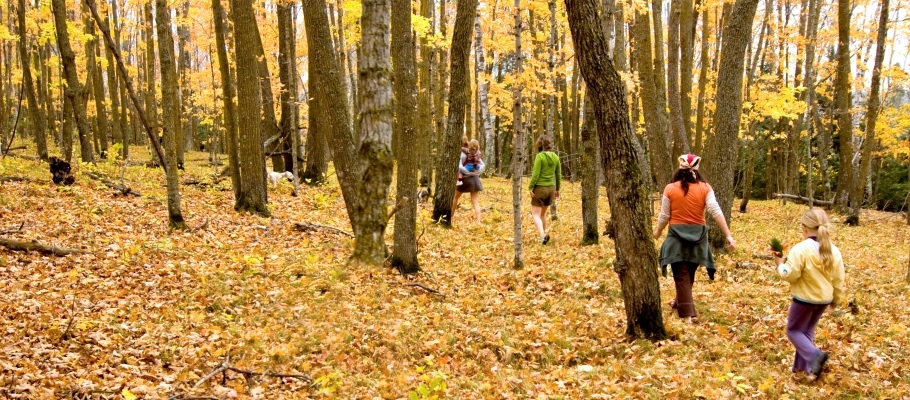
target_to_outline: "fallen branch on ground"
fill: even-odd
[[[37,181],[29,177],[21,176],[0,176],[0,183],[13,182],[25,182],[34,183]]]
[[[792,200],[803,203],[808,203],[811,201],[814,205],[825,206],[832,206],[834,201],[819,200],[801,196],[789,194],[781,193],[774,193],[773,196],[775,198],[783,198]]]
[[[774,258],[770,255],[752,254],[752,258],[754,259],[769,260],[773,260]]]
[[[196,227],[192,228],[191,229],[190,231],[192,232],[206,229],[209,225],[210,220],[208,219],[206,219],[203,223]]]
[[[301,232],[311,232],[327,230],[333,232],[347,236],[352,238],[355,236],[351,233],[336,227],[329,226],[311,223],[294,223],[294,229]]]
[[[87,252],[78,249],[64,248],[60,248],[55,246],[42,244],[37,242],[26,242],[2,238],[0,238],[0,245],[14,251],[36,251],[43,254],[51,254],[61,256],[72,254],[83,254]]]
[[[129,188],[128,186],[117,184],[107,179],[101,175],[91,172],[85,172],[85,174],[91,178],[99,181],[108,187],[118,191],[122,195],[130,195],[140,197],[142,196],[142,194]]]
[[[219,366],[196,382],[192,388],[197,389],[204,383],[221,372],[223,383],[227,378],[227,372],[232,372],[240,374],[249,382],[254,376],[280,378],[289,378],[303,381],[309,384],[313,384],[313,379],[309,376],[305,374],[274,373],[268,372],[259,372],[250,370],[246,370],[235,367],[230,364],[230,355],[227,355]],[[187,397],[181,394],[171,396],[167,399],[174,400],[202,399],[208,397]]]
[[[430,288],[419,282],[412,282],[410,283],[405,284],[402,286],[409,287],[415,287],[423,290],[431,294],[437,295],[443,297],[443,298],[446,296],[436,289]]]
[[[17,233],[21,231],[24,226],[24,221],[23,221],[18,228],[10,228],[8,229],[0,230],[0,234],[6,234]]]

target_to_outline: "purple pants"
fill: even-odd
[[[787,322],[787,335],[789,339],[793,344],[796,350],[792,371],[795,372],[799,371],[810,372],[810,362],[820,355],[820,351],[814,344],[815,333],[817,325],[823,313],[828,306],[827,304],[821,304],[819,305],[800,302],[793,300],[789,312]]]
[[[679,318],[697,317],[697,312],[695,308],[692,293],[692,287],[694,283],[694,279],[698,264],[686,262],[680,262],[671,264],[672,272],[676,290],[676,304]]]

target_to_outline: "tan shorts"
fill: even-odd
[[[556,190],[555,186],[536,186],[533,190],[534,195],[531,200],[532,206],[542,207],[546,206],[550,206],[555,199]]]

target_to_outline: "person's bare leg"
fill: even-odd
[[[455,195],[453,200],[453,204],[450,217],[450,222],[454,219],[454,215],[457,209],[459,200],[462,193],[456,190]]]
[[[541,209],[540,213],[540,217],[542,225],[542,236],[546,236],[547,220],[547,214],[549,206],[542,206]]]
[[[479,192],[472,192],[470,195],[477,223],[481,223],[481,209],[479,205]]]
[[[539,232],[539,236],[542,240],[545,235],[544,222],[541,217],[542,207],[536,206],[531,206],[532,219],[535,225]]]

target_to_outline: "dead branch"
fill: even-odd
[[[230,355],[228,354],[220,365],[214,370],[200,379],[192,388],[195,389],[202,385],[205,382],[210,379],[214,376],[226,370],[230,365],[229,363],[230,359]]]
[[[33,183],[37,181],[29,177],[21,176],[0,176],[0,183],[13,182],[26,182]]]
[[[791,194],[779,193],[774,193],[773,196],[775,198],[783,198],[788,199],[802,203],[807,204],[811,202],[812,204],[821,206],[825,206],[829,207],[833,205],[833,201],[819,200],[801,196]]]
[[[99,181],[106,186],[113,189],[118,191],[120,195],[130,195],[140,197],[142,196],[142,194],[129,188],[128,186],[117,184],[107,179],[101,175],[91,172],[85,172],[85,174],[91,178]]]
[[[264,372],[259,372],[250,370],[246,370],[235,367],[230,364],[230,355],[227,355],[219,366],[196,382],[192,389],[197,389],[204,383],[213,377],[220,373],[224,374],[223,379],[225,379],[228,371],[237,373],[243,375],[248,382],[255,376],[278,378],[288,378],[300,380],[311,384],[314,382],[312,378],[305,374],[278,373]],[[173,396],[168,399],[189,399],[186,397],[175,397]]]
[[[446,296],[437,290],[429,287],[428,287],[423,284],[419,282],[410,282],[412,283],[407,283],[402,286],[409,287],[415,287],[423,290],[431,294],[440,296],[444,298]]]
[[[388,222],[395,214],[396,213],[410,202],[410,198],[409,198],[405,196],[401,198],[393,208],[388,213],[386,222]]]
[[[199,230],[203,230],[207,228],[208,228],[210,221],[209,219],[206,219],[203,223],[196,227],[191,228],[191,230],[189,231],[194,232]]]
[[[17,233],[21,231],[24,226],[24,221],[23,221],[18,228],[10,228],[8,229],[0,230],[0,234],[6,234]]]
[[[325,230],[344,235],[352,238],[356,237],[352,233],[348,232],[336,227],[330,226],[311,223],[294,223],[294,229],[301,232],[310,232],[323,231]]]
[[[774,258],[770,255],[752,254],[752,256],[750,256],[754,259],[769,260],[774,260]]]
[[[37,242],[26,242],[3,238],[0,238],[0,246],[3,246],[13,251],[36,251],[43,254],[51,254],[61,256],[72,254],[85,254],[86,252],[78,249],[64,248],[60,248],[55,246],[42,244]]]

